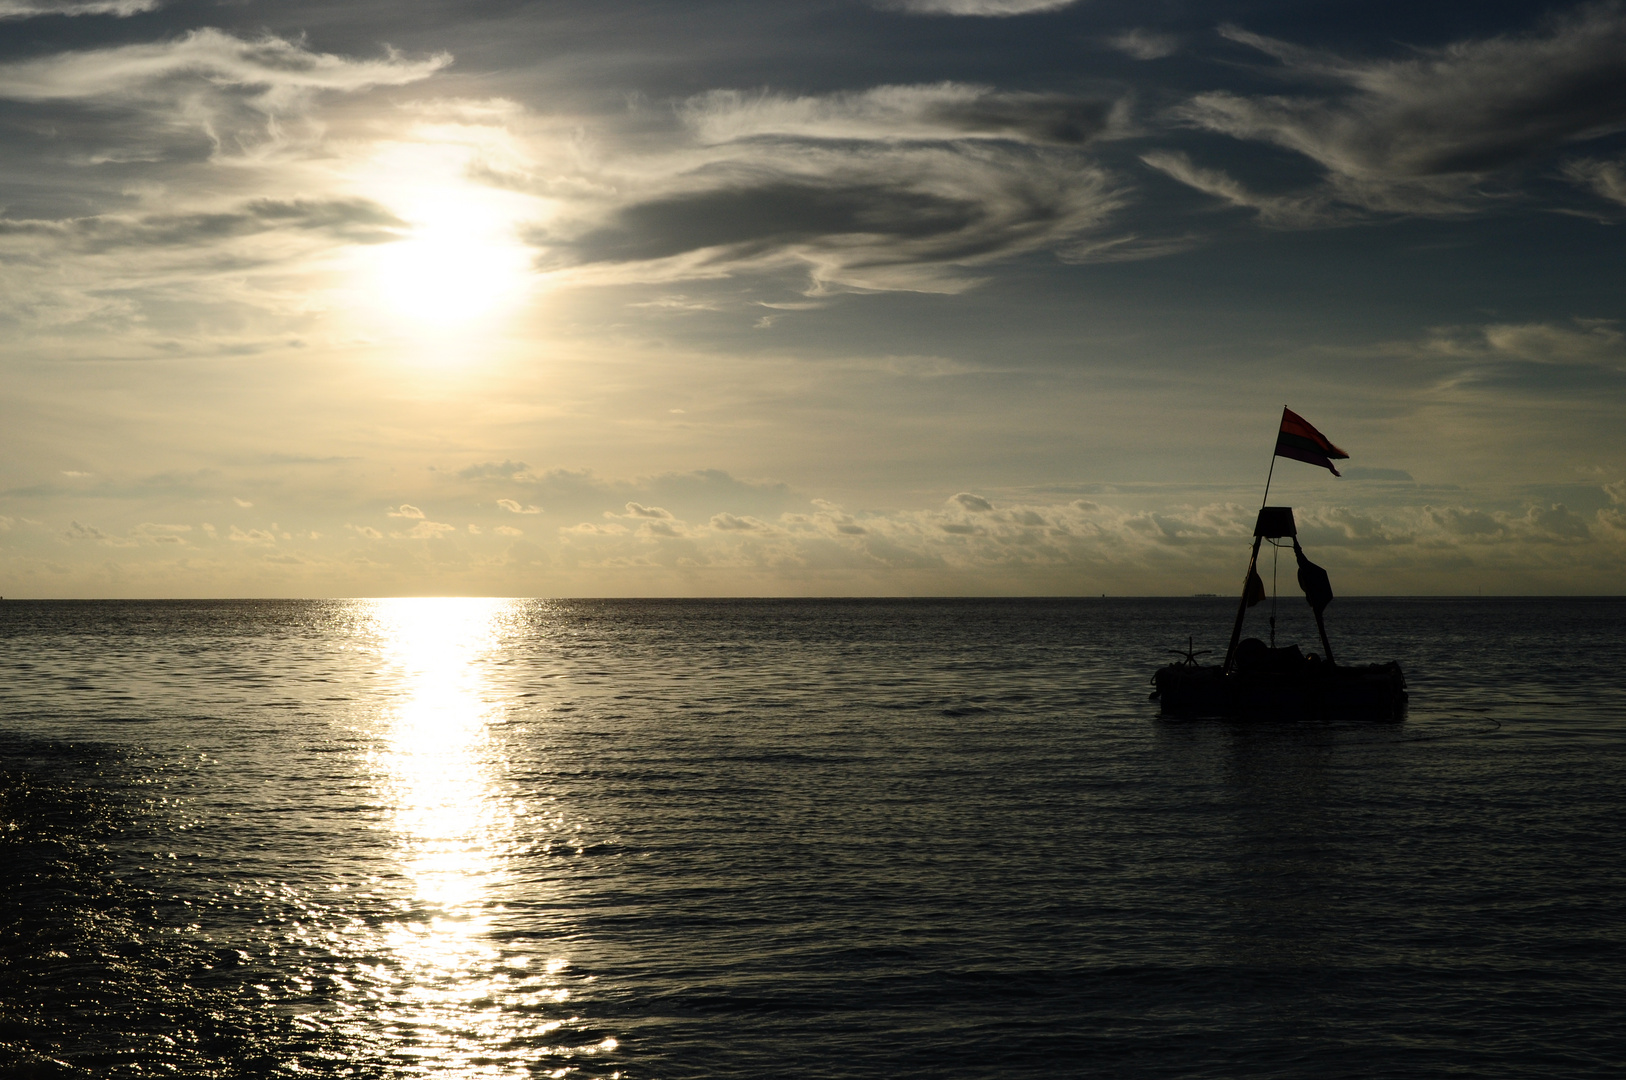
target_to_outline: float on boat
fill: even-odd
[[[1394,722],[1404,718],[1408,698],[1404,675],[1398,662],[1346,665],[1337,663],[1326,631],[1324,613],[1333,596],[1327,573],[1307,558],[1298,540],[1292,507],[1262,505],[1256,522],[1251,556],[1223,665],[1203,664],[1198,658],[1210,653],[1195,651],[1190,639],[1181,660],[1154,673],[1152,698],[1159,701],[1163,715],[1191,717],[1363,719]],[[1290,543],[1297,563],[1297,579],[1315,615],[1322,653],[1304,652],[1297,644],[1275,647],[1275,615],[1270,616],[1270,642],[1241,636],[1247,611],[1267,597],[1257,568],[1260,549],[1267,540],[1278,549]],[[1266,502],[1276,457],[1287,457],[1328,468],[1337,477],[1332,460],[1349,456],[1286,407],[1266,484]]]

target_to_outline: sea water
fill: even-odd
[[[0,1071],[15,1076],[615,1077],[1619,1077],[1626,1069],[1626,600],[1336,600],[1327,617],[1339,660],[1402,662],[1413,704],[1399,725],[1162,720],[1147,680],[1175,647],[1225,648],[1232,601],[1090,600],[4,602],[0,618]],[[1282,600],[1277,637],[1320,651],[1305,606]],[[1268,635],[1261,608],[1247,632]]]

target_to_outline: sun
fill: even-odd
[[[374,254],[373,280],[369,284],[378,304],[399,319],[440,327],[458,326],[506,312],[523,300],[529,284],[530,253],[513,237],[513,224],[504,215],[464,191],[445,191],[427,200],[405,217],[412,230],[403,240],[380,247]]]
[[[471,148],[460,144],[406,143],[388,147],[370,164],[363,185],[369,198],[390,210],[403,224],[399,240],[368,246],[352,269],[352,285],[365,307],[388,324],[413,332],[488,329],[524,304],[535,282],[531,250],[520,240],[519,229],[538,212],[533,199],[469,180]]]

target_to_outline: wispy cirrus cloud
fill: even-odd
[[[265,115],[303,104],[311,93],[326,91],[351,92],[381,85],[401,85],[426,78],[451,62],[445,53],[416,62],[393,54],[377,60],[359,60],[309,50],[299,43],[270,35],[248,40],[217,29],[202,28],[165,42],[132,44],[57,54],[0,64],[0,98],[21,101],[88,101],[118,98],[126,102],[170,104],[189,97],[201,106],[233,96],[250,102]]]
[[[1442,386],[1510,394],[1529,399],[1555,398],[1595,407],[1626,397],[1626,337],[1613,320],[1573,320],[1568,324],[1540,322],[1437,328],[1420,343],[1396,343],[1391,348],[1439,366]]]
[[[652,279],[713,276],[793,265],[807,267],[814,292],[835,288],[956,292],[974,283],[973,268],[1032,251],[1058,247],[1104,224],[1127,198],[1124,186],[1080,150],[1112,129],[1115,106],[1109,102],[1055,95],[1000,93],[983,87],[943,84],[875,88],[866,92],[798,97],[718,91],[691,98],[677,110],[688,144],[669,154],[667,170],[651,159],[638,163],[635,182],[610,186],[616,198],[585,199],[529,236],[554,270],[593,268],[612,277],[643,275]]]
[[[987,17],[1008,17],[1057,11],[1072,6],[1078,0],[880,0],[879,6],[918,15],[933,15]]]
[[[1603,160],[1583,158],[1566,162],[1562,170],[1565,177],[1607,201],[1622,206],[1626,206],[1626,162],[1618,160]]]
[[[0,64],[0,100],[29,104],[61,134],[73,159],[86,164],[185,161],[207,158],[260,158],[299,144],[315,144],[323,138],[323,126],[307,122],[316,103],[326,95],[353,94],[383,86],[401,86],[428,78],[452,62],[445,53],[415,60],[392,52],[378,59],[361,59],[313,51],[301,43],[270,35],[250,39],[205,27],[170,40],[55,53]]]
[[[1175,35],[1136,27],[1107,39],[1107,44],[1134,59],[1148,61],[1166,58],[1178,52],[1180,47],[1180,39]]]
[[[1573,320],[1569,325],[1549,323],[1500,323],[1471,327],[1438,328],[1427,338],[1423,348],[1434,355],[1473,360],[1514,360],[1545,364],[1584,365],[1626,370],[1626,337],[1615,320]]]
[[[1239,181],[1220,170],[1195,165],[1186,154],[1176,151],[1152,151],[1141,156],[1143,163],[1190,187],[1216,198],[1234,207],[1253,211],[1262,225],[1274,227],[1291,228],[1333,224],[1351,220],[1354,215],[1347,207],[1340,207],[1320,191],[1301,192],[1293,195],[1275,195],[1252,191]]]
[[[155,10],[162,6],[163,0],[0,0],[0,20],[23,19],[45,16],[65,16],[69,17],[106,15],[123,18]]]
[[[1111,99],[997,90],[984,85],[945,82],[933,84],[881,86],[862,91],[815,95],[792,95],[716,90],[692,97],[679,105],[679,117],[701,144],[716,145],[754,137],[795,139],[932,140],[975,138],[1069,145],[1083,144],[1110,132],[1118,105]]]
[[[1442,48],[1414,49],[1402,60],[1354,60],[1231,27],[1222,27],[1222,36],[1277,59],[1283,77],[1330,87],[1330,91],[1292,95],[1246,95],[1224,90],[1197,94],[1174,112],[1191,125],[1241,139],[1271,143],[1309,158],[1324,169],[1329,196],[1352,207],[1374,212],[1461,213],[1491,201],[1482,184],[1568,144],[1626,129],[1626,16],[1618,4],[1595,4],[1549,22],[1539,31],[1461,41]]]
[[[425,80],[450,62],[447,56],[354,58],[313,50],[304,43],[270,35],[250,39],[215,29],[197,29],[169,40],[51,53],[0,63],[0,100],[29,123],[11,128],[11,173],[26,159],[26,184],[13,185],[0,224],[0,315],[34,328],[68,327],[116,332],[122,340],[164,349],[163,313],[180,313],[191,334],[207,337],[227,327],[270,326],[309,305],[296,298],[285,282],[264,292],[244,288],[243,274],[265,266],[291,270],[336,248],[398,240],[409,226],[392,211],[313,163],[337,161],[323,104],[330,99]],[[218,325],[199,325],[202,312],[220,313]]]
[[[353,243],[385,242],[399,238],[407,223],[371,200],[355,199],[289,200],[257,199],[224,211],[177,214],[109,215],[53,220],[0,218],[0,243],[31,239],[52,243],[59,249],[80,254],[99,254],[120,248],[191,248],[281,230],[322,232]]]

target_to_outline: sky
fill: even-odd
[[[1172,595],[1239,590],[1265,480],[1340,594],[1616,594],[1626,591],[1626,7],[1616,4],[1049,0],[346,0],[0,0],[0,594],[10,597],[380,596]],[[1348,452],[1342,475],[1270,455],[1284,404]]]

